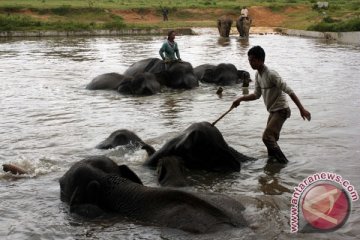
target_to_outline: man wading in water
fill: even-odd
[[[277,72],[269,68],[264,64],[265,60],[265,51],[259,46],[254,46],[248,52],[248,59],[251,66],[254,70],[257,70],[255,77],[255,88],[254,93],[237,98],[232,104],[232,108],[239,106],[240,102],[245,101],[252,101],[258,99],[263,95],[264,102],[269,113],[267,124],[262,139],[268,150],[269,160],[275,159],[280,163],[287,163],[288,161],[277,143],[279,139],[281,129],[286,119],[290,117],[290,108],[289,108],[285,93],[289,95],[290,97],[300,110],[301,117],[310,121],[311,119],[311,114],[304,108],[292,89],[285,83]]]

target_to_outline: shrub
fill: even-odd
[[[345,21],[337,22],[330,23],[324,21],[318,24],[313,25],[308,28],[308,30],[314,31],[327,32],[343,32],[360,31],[360,18],[356,18]]]

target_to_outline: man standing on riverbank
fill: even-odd
[[[167,8],[162,8],[163,21],[168,21],[168,13],[169,13]]]
[[[269,160],[275,159],[280,163],[287,163],[288,161],[277,143],[283,125],[287,118],[289,118],[291,113],[285,93],[289,95],[290,97],[300,110],[301,117],[310,121],[311,119],[311,114],[302,105],[300,101],[294,92],[282,79],[277,72],[269,68],[264,64],[265,60],[265,52],[261,46],[254,46],[248,52],[248,59],[251,66],[254,70],[257,70],[255,77],[255,89],[253,94],[242,96],[233,101],[232,108],[239,106],[242,101],[252,101],[258,99],[263,95],[264,102],[269,113],[266,127],[262,139],[268,151]]]

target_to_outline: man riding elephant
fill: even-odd
[[[246,17],[242,16],[239,17],[236,21],[236,26],[238,31],[240,35],[240,37],[247,38],[249,37],[249,34],[252,21],[251,17],[250,17],[247,15]]]
[[[176,34],[174,30],[170,30],[168,33],[168,35],[167,39],[162,45],[159,51],[159,53],[162,59],[163,60],[167,62],[176,61],[181,61],[180,54],[177,42],[175,42],[175,38]]]

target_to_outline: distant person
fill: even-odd
[[[244,21],[242,20],[246,18],[247,20],[248,18],[248,10],[246,6],[244,6],[241,11],[240,16],[240,21]]]
[[[163,21],[168,21],[168,14],[169,12],[167,8],[162,8]]]
[[[263,133],[262,139],[268,151],[269,159],[270,160],[276,159],[280,163],[287,163],[288,161],[277,143],[283,125],[287,118],[289,118],[291,113],[286,96],[288,94],[300,111],[300,114],[303,119],[311,120],[311,114],[302,105],[300,101],[294,92],[282,79],[277,72],[269,68],[264,64],[265,60],[265,52],[261,46],[253,46],[248,52],[248,59],[251,66],[254,70],[257,70],[255,77],[255,88],[252,94],[242,96],[233,101],[232,107],[238,107],[242,101],[251,101],[259,99],[262,96],[269,115],[266,127]]]
[[[167,39],[162,45],[159,51],[159,53],[161,57],[166,63],[171,62],[177,61],[181,61],[180,55],[177,43],[175,41],[176,32],[174,30],[170,30],[168,33],[168,35]]]

